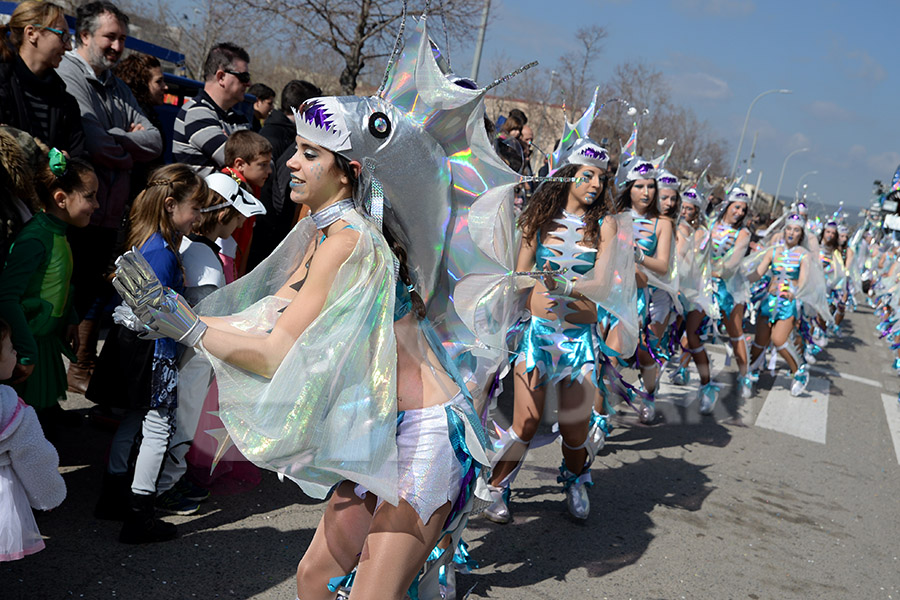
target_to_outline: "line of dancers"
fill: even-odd
[[[117,315],[144,338],[167,337],[204,354],[213,366],[219,390],[219,415],[232,440],[248,460],[296,483],[309,497],[329,499],[323,517],[297,569],[297,598],[455,598],[453,572],[466,564],[461,535],[469,518],[479,512],[497,523],[511,522],[510,492],[529,450],[558,437],[562,454],[558,477],[569,514],[582,521],[590,516],[591,466],[623,401],[646,424],[655,423],[658,382],[668,364],[675,382],[687,384],[690,360],[700,377],[699,411],[711,414],[721,390],[711,377],[707,342],[723,340],[737,363],[741,395],[750,396],[769,347],[783,357],[792,373],[792,394],[802,394],[809,378],[807,364],[834,329],[854,290],[846,274],[854,256],[840,250],[841,222],[825,223],[820,239],[801,204],[755,244],[745,223],[751,198],[733,181],[722,204],[709,209],[712,186],[705,170],[689,182],[668,170],[668,153],[648,160],[638,153],[638,122],[615,160],[589,133],[603,105],[594,100],[575,123],[565,123],[545,177],[522,176],[500,159],[484,126],[484,95],[506,77],[484,88],[454,74],[429,36],[424,15],[408,43],[397,42],[380,88],[372,97],[313,98],[295,112],[298,152],[290,159],[292,199],[312,209],[281,245],[250,274],[212,293],[195,307],[161,283],[139,248],[119,258],[115,285],[126,303]],[[511,371],[516,406],[508,429],[492,426],[492,410],[502,379]],[[553,436],[537,437],[551,386],[559,399]],[[519,215],[513,205],[517,185],[538,184]],[[745,317],[756,323],[756,337],[748,344]],[[635,367],[639,380],[630,382],[625,367]]]

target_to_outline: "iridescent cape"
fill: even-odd
[[[685,301],[684,311],[688,312],[699,309],[709,315],[711,309],[713,293],[711,282],[708,239],[710,231],[701,226],[692,232],[690,239],[685,242],[683,254],[677,256],[679,284],[679,292]]]
[[[389,503],[398,503],[396,427],[396,342],[393,329],[394,289],[393,256],[381,233],[367,220],[353,210],[343,217],[361,235],[352,253],[339,270],[320,314],[299,336],[271,379],[247,372],[206,353],[215,370],[219,392],[220,416],[235,445],[250,462],[293,480],[311,497],[323,499],[334,484],[346,479],[362,485]],[[207,297],[197,308],[199,315],[220,317],[235,328],[262,335],[271,330],[290,301],[274,295],[297,269],[318,232],[309,217],[300,221],[276,250],[250,273]]]
[[[712,250],[711,246],[713,242],[711,232],[719,221],[714,221],[710,228],[710,233],[702,250],[710,252],[710,272],[718,273],[725,282],[727,291],[733,296],[735,305],[748,303],[750,291],[746,275],[747,271],[741,267],[750,243],[750,235],[745,236],[743,241],[736,241],[733,247],[722,256],[717,259],[712,258]]]
[[[813,237],[806,235],[801,246],[805,252],[801,261],[802,268],[801,276],[797,284],[797,290],[794,297],[800,303],[809,308],[805,313],[809,316],[817,312],[827,323],[833,322],[828,305],[827,288],[823,271],[819,258],[817,240]],[[752,254],[744,259],[741,269],[744,274],[749,274],[757,269],[766,256],[783,247],[783,241],[769,246]]]
[[[648,280],[648,285],[665,291],[673,300],[676,312],[682,312],[682,306],[678,295],[680,278],[679,271],[679,262],[676,257],[676,239],[674,233],[674,224],[673,226],[673,232],[668,259],[669,268],[666,275],[661,276],[642,265],[638,263],[637,267],[641,272],[645,274]]]

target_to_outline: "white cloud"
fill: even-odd
[[[731,91],[727,82],[721,79],[706,73],[697,72],[683,74],[669,77],[669,84],[675,93],[686,98],[708,100],[717,100],[731,97]]]
[[[787,142],[786,147],[794,149],[803,148],[811,148],[811,143],[809,138],[804,134],[797,132],[789,137]]]
[[[859,144],[854,144],[849,150],[848,154],[851,161],[860,160],[864,160],[867,154],[866,147]]]
[[[699,13],[704,16],[727,17],[734,17],[747,16],[755,11],[756,6],[753,0],[673,0],[673,7],[678,10],[689,13],[693,15]]]
[[[833,120],[839,120],[841,121],[853,119],[853,113],[841,107],[835,103],[830,101],[823,101],[819,100],[811,103],[808,107],[809,112],[814,116],[821,119]]]
[[[849,53],[847,56],[851,65],[851,70],[850,75],[857,78],[877,82],[881,82],[887,78],[887,72],[876,59],[863,50],[856,50]]]
[[[881,177],[889,179],[900,164],[900,153],[893,151],[888,151],[882,153],[870,156],[867,160],[867,165],[876,173],[881,175]]]

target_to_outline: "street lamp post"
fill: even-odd
[[[803,181],[807,176],[819,174],[817,170],[813,170],[805,173],[798,179],[797,185],[795,193],[795,200],[799,198],[800,190],[801,185]]]
[[[481,25],[480,26],[474,54],[471,74],[471,78],[473,81],[477,81],[479,71],[485,36],[488,20],[490,8],[490,0],[484,0]]]
[[[775,195],[772,202],[772,206],[769,213],[774,213],[775,207],[779,197],[785,171],[788,160],[793,156],[799,153],[806,152],[810,150],[810,148],[801,148],[793,151],[787,155],[784,161]]]
[[[752,108],[759,99],[766,95],[774,93],[789,94],[793,92],[791,90],[783,89],[772,89],[760,93],[750,104],[746,115],[733,165],[730,174],[730,179],[734,178],[742,146],[746,132]]]

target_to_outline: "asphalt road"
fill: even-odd
[[[470,598],[537,599],[554,598],[669,599],[900,599],[900,380],[890,370],[890,351],[872,336],[874,321],[869,309],[862,309],[845,320],[844,335],[821,354],[807,396],[794,400],[785,389],[788,379],[763,376],[757,396],[744,404],[733,391],[735,368],[724,366],[724,354],[713,355],[714,371],[724,394],[711,417],[697,415],[696,382],[686,388],[664,387],[657,424],[643,427],[627,412],[616,419],[616,428],[595,464],[591,517],[584,523],[574,522],[566,513],[561,487],[555,481],[560,454],[556,444],[532,452],[517,481],[512,500],[515,523],[501,527],[475,517],[465,536],[481,569],[458,578],[460,594],[473,587]],[[0,596],[3,600],[85,598],[229,598],[294,599],[294,569],[312,535],[323,505],[304,497],[297,487],[266,473],[257,489],[235,495],[212,497],[195,516],[165,518],[179,525],[180,537],[174,542],[136,547],[117,543],[118,524],[94,520],[91,515],[100,484],[105,452],[112,433],[87,424],[67,431],[59,449],[69,497],[59,509],[37,515],[48,548],[14,563],[0,563]],[[84,415],[90,403],[73,395],[64,407]]]

